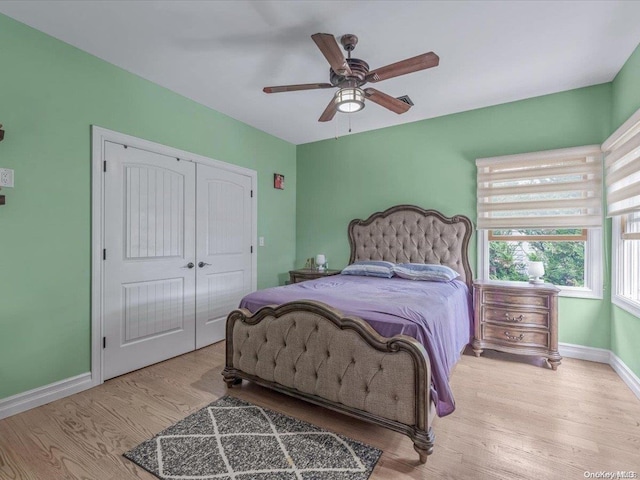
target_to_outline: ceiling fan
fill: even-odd
[[[360,59],[350,57],[358,41],[357,35],[345,34],[340,38],[340,42],[349,56],[345,59],[334,36],[326,33],[316,33],[311,37],[327,60],[330,65],[330,83],[316,83],[266,87],[262,89],[266,93],[274,93],[331,88],[338,86],[338,90],[318,120],[323,123],[332,120],[337,111],[349,113],[358,111],[364,108],[364,102],[365,98],[386,108],[398,114],[407,112],[411,105],[371,87],[362,89],[361,87],[367,83],[374,83],[391,78],[434,67],[439,64],[439,58],[435,53],[430,52],[407,59],[370,71],[367,63]]]

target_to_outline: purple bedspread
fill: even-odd
[[[313,300],[325,303],[341,311],[347,316],[358,316],[367,321],[377,332],[386,337],[401,334],[409,335],[423,344],[429,356],[432,372],[432,392],[438,416],[444,416],[454,412],[455,404],[448,380],[453,367],[459,359],[461,350],[470,340],[472,333],[472,320],[470,294],[466,284],[458,280],[446,283],[406,280],[395,277],[390,279],[371,277],[343,275],[336,275],[285,286],[270,288],[253,292],[242,299],[240,306],[254,313],[263,306],[280,304],[297,300]]]

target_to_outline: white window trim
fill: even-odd
[[[586,244],[585,259],[585,277],[586,287],[570,287],[557,285],[560,290],[559,296],[578,298],[603,299],[603,237],[602,228],[590,228]],[[478,260],[478,271],[480,275],[480,279],[484,281],[490,281],[489,276],[489,251],[488,230],[478,230]],[[517,284],[520,282],[509,282]]]
[[[635,316],[640,318],[640,303],[619,294],[619,286],[623,279],[621,278],[623,271],[621,268],[622,257],[621,252],[623,251],[622,246],[621,224],[622,216],[617,216],[612,218],[612,279],[611,300],[613,304]]]

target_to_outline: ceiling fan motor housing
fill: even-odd
[[[368,63],[360,59],[354,58],[348,58],[346,60],[352,72],[352,75],[344,76],[337,74],[334,70],[330,68],[330,83],[335,86],[352,86],[359,87],[367,82],[366,77],[369,71],[369,67]]]
[[[350,52],[354,50],[358,42],[358,38],[356,35],[352,34],[344,34],[340,39],[340,41],[344,49],[348,52]]]

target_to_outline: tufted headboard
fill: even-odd
[[[364,260],[382,260],[397,263],[425,263],[446,265],[459,273],[461,279],[471,286],[472,274],[468,256],[468,247],[473,228],[470,219],[462,215],[447,217],[435,210],[428,210],[412,205],[400,205],[373,214],[365,220],[355,219],[349,223],[348,232],[351,251],[349,263]]]

